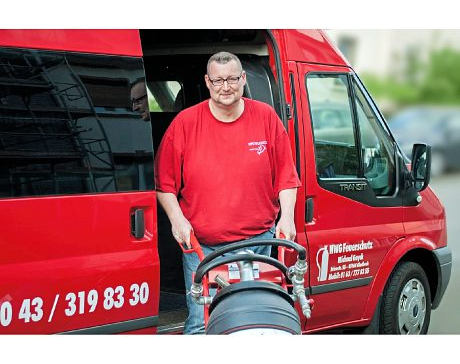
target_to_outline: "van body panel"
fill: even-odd
[[[156,231],[154,230],[153,217],[156,213],[155,192],[141,192],[139,193],[93,194],[84,195],[28,198],[18,199],[2,199],[1,204],[0,216],[5,226],[17,226],[17,229],[3,229],[2,234],[2,240],[8,241],[13,244],[2,247],[1,264],[12,263],[22,263],[47,259],[52,254],[54,258],[71,257],[76,257],[87,254],[114,253],[127,249],[131,250],[154,249]],[[130,234],[130,213],[137,208],[143,208],[146,217],[145,232],[144,238],[136,239]],[[27,237],[27,244],[22,241]],[[125,240],[130,240],[129,246]],[[56,241],[60,242],[56,247]]]
[[[156,213],[154,192],[66,196],[1,200],[0,219],[3,227],[0,237],[2,252],[0,259],[0,293],[0,304],[9,301],[11,307],[3,306],[5,316],[0,333],[57,333],[158,315],[159,261],[156,244],[156,226],[153,221]],[[144,209],[145,217],[145,231],[143,239],[136,239],[131,235],[130,216],[133,209]],[[11,319],[5,314],[11,311]]]
[[[331,45],[325,36],[324,33],[318,30],[296,30],[290,29],[288,30],[282,30],[272,31],[278,36],[277,39],[283,39],[284,47],[279,46],[283,51],[286,60],[313,63],[347,66],[347,62],[335,50]]]
[[[447,245],[446,230],[446,219],[445,210],[438,198],[430,187],[419,193],[421,194],[422,200],[418,206],[407,206],[403,208],[403,217],[405,232],[407,237],[414,236],[422,236],[436,243],[437,247],[442,247]]]
[[[2,29],[0,32],[0,46],[54,50],[59,50],[79,52],[120,55],[133,56],[142,56],[142,50],[139,35],[139,31],[134,29],[99,29],[95,30],[89,29],[18,29],[10,30]]]

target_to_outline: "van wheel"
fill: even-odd
[[[394,334],[409,335],[426,334],[428,330],[431,313],[431,296],[430,289],[427,277],[423,269],[419,264],[412,262],[400,262],[392,273],[383,293],[380,322],[380,333],[385,334]]]

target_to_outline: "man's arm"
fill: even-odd
[[[161,205],[165,211],[171,223],[172,227],[172,233],[174,237],[178,243],[185,243],[189,249],[191,248],[190,239],[190,233],[193,229],[190,223],[184,216],[181,209],[176,196],[172,193],[166,193],[157,191],[157,198]]]
[[[280,238],[280,233],[283,233],[286,239],[294,241],[296,234],[296,229],[294,219],[294,209],[296,200],[297,188],[292,188],[279,191],[279,198],[281,211],[281,215],[275,230],[275,234],[276,238]]]

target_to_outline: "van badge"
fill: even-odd
[[[362,182],[353,182],[349,183],[341,183],[339,184],[341,192],[342,191],[356,191],[360,192],[361,191],[365,191],[367,188],[367,184]]]

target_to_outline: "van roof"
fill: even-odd
[[[96,29],[18,29],[6,30],[4,29],[0,31],[0,46],[54,50],[58,50],[75,51],[89,53],[97,53],[117,55],[142,56],[142,49],[138,30],[130,29]]]
[[[288,29],[286,30],[273,30],[272,32],[279,45],[282,41],[286,44],[285,51],[286,52],[285,57],[287,61],[293,61],[331,65],[344,66],[350,66],[346,59],[334,44],[329,39],[323,30],[312,30],[314,29],[304,30]]]
[[[76,51],[80,52],[135,56],[142,56],[142,48],[139,34],[139,30],[133,29],[25,29],[14,29],[12,30],[0,30],[0,46],[57,50]],[[324,32],[320,30],[312,30],[279,29],[270,31],[275,39],[281,54],[281,58],[288,61],[294,61],[342,66],[348,66],[347,62],[341,53],[332,43]]]

